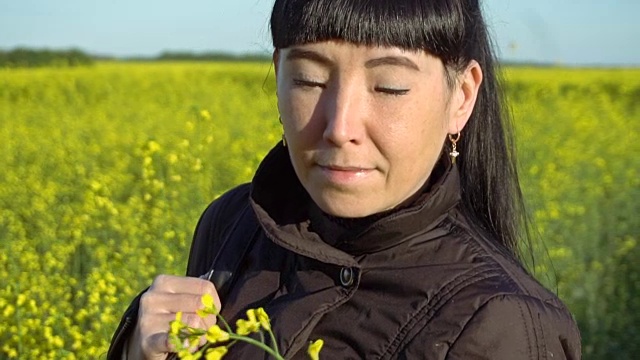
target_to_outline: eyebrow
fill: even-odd
[[[377,58],[369,60],[365,63],[365,67],[369,68],[373,68],[379,66],[384,66],[388,65],[393,66],[399,66],[408,68],[417,71],[421,71],[417,64],[412,61],[408,58],[401,56],[384,56],[386,57]]]
[[[287,53],[286,60],[289,61],[301,59],[309,60],[318,63],[327,67],[331,67],[333,63],[329,58],[322,55],[314,51],[308,50],[298,49],[294,48]]]
[[[380,66],[401,66],[416,71],[420,71],[419,66],[408,58],[403,56],[383,56],[385,57],[376,58],[369,60],[365,63],[365,68],[372,68]],[[309,60],[318,63],[327,67],[331,67],[333,65],[333,61],[327,57],[315,51],[293,48],[288,53],[286,57],[287,61],[302,59]]]

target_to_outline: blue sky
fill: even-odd
[[[18,46],[61,48],[77,47],[92,53],[120,56],[155,55],[164,50],[251,52],[269,52],[268,17],[272,0],[27,0],[0,0],[0,48],[9,49]],[[501,58],[510,60],[548,62],[572,65],[640,65],[640,0],[536,0],[484,0],[485,14],[494,35]]]

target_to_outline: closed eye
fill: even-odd
[[[325,84],[324,84],[320,82],[307,80],[297,79],[293,79],[293,83],[295,86],[308,87],[314,87],[325,88]]]
[[[385,94],[397,96],[406,95],[409,91],[409,89],[399,89],[380,87],[375,87],[375,91],[378,92]]]

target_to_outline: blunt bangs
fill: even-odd
[[[392,46],[414,51],[423,50],[441,58],[446,65],[461,61],[465,39],[465,21],[463,11],[459,1],[441,0],[276,0],[270,21],[273,44],[276,49],[309,43],[333,40],[340,40],[361,45],[376,46]]]

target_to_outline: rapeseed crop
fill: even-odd
[[[83,359],[104,357],[111,336],[127,303],[159,273],[183,274],[193,230],[206,205],[229,188],[249,180],[261,158],[280,138],[273,74],[268,64],[206,63],[100,63],[90,68],[54,69],[0,69],[0,303],[0,358]],[[635,340],[640,332],[640,248],[640,143],[633,138],[640,133],[640,70],[588,70],[512,68],[505,73],[517,133],[521,178],[540,241],[533,242],[537,261],[530,266],[540,280],[558,292],[576,316],[583,334],[585,358],[629,358],[640,350]]]

